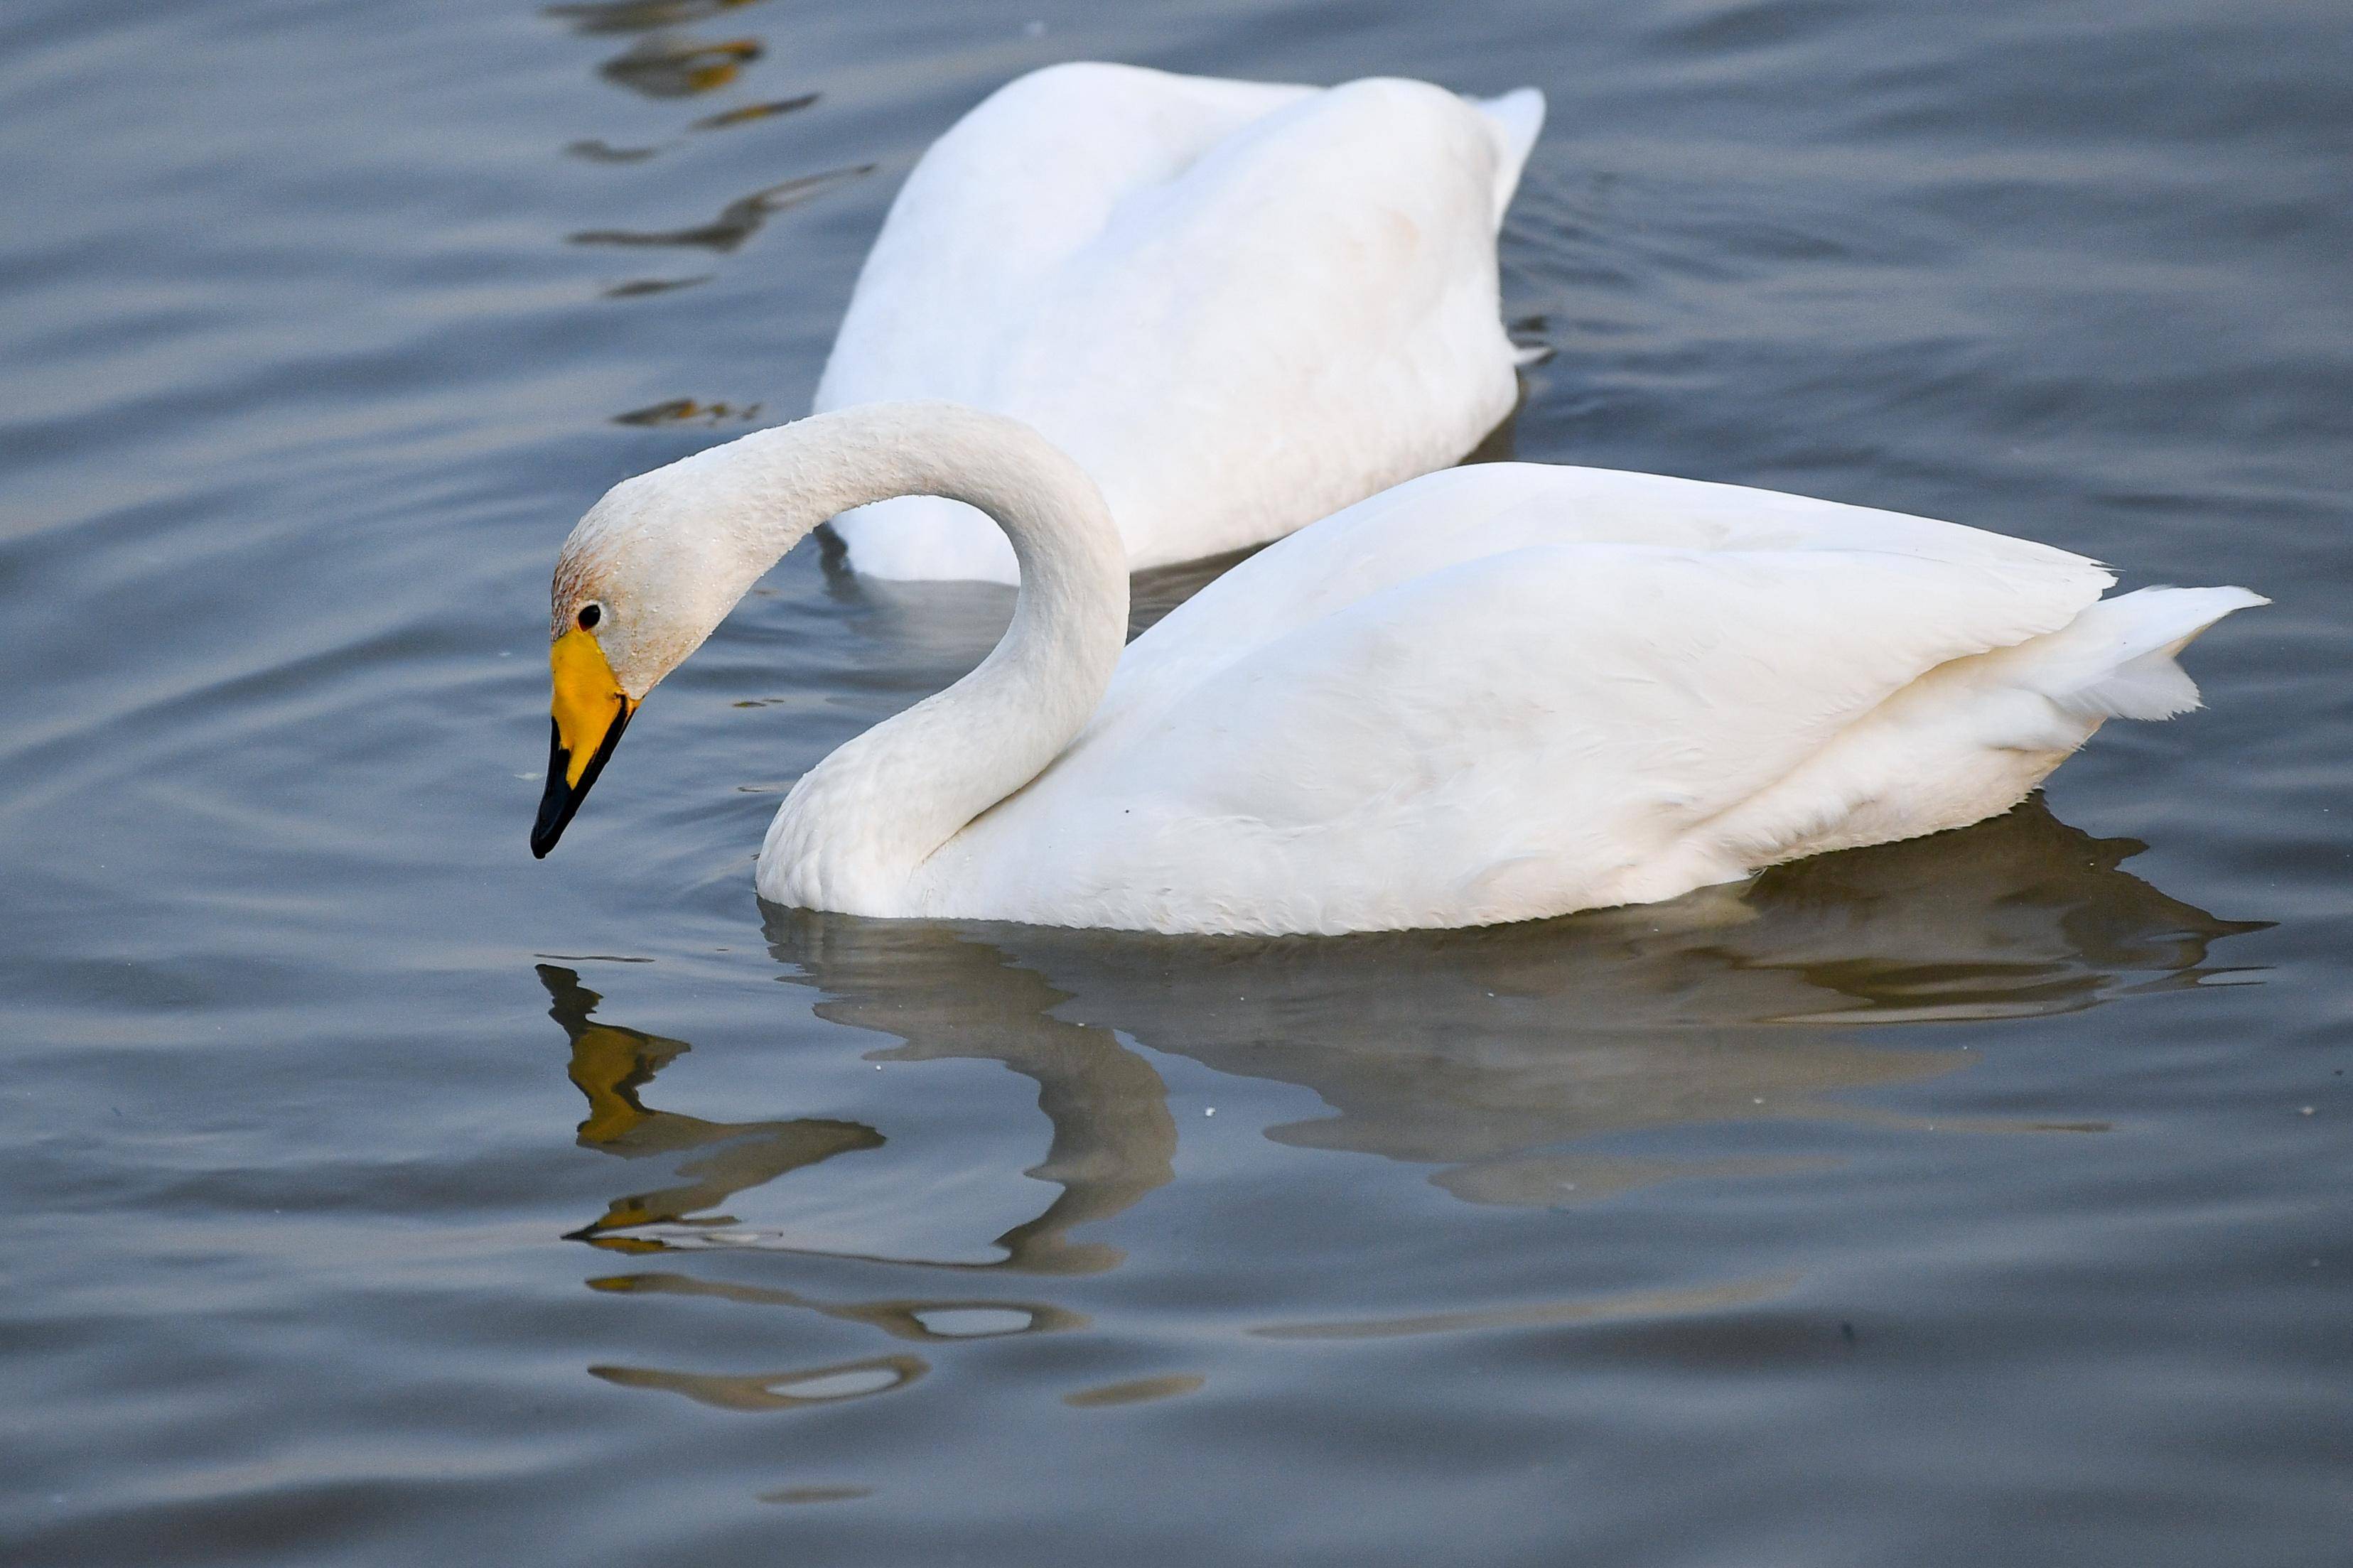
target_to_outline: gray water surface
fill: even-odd
[[[904,5],[16,0],[0,13],[0,1067],[6,1291],[0,1556],[27,1563],[1665,1564],[2339,1564],[2353,1560],[2353,1058],[2348,437],[2353,437],[2353,16],[2316,4],[1643,0],[1638,5]],[[1967,832],[1794,866],[1666,906],[1444,935],[1226,943],[818,917],[758,905],[749,859],[781,788],[839,741],[955,678],[1002,626],[1003,591],[863,584],[797,551],[650,703],[554,858],[524,849],[545,752],[545,574],[570,522],[612,480],[805,407],[863,250],[913,157],[960,112],[1018,71],[1075,57],[1298,81],[1406,71],[1479,92],[1540,85],[1553,113],[1503,239],[1514,333],[1550,348],[1502,446],[1520,455],[1759,484],[1996,527],[2119,562],[2129,582],[2244,583],[2275,597],[2191,650],[2208,711],[2105,731],[2025,809]],[[1198,585],[1198,573],[1146,584],[1146,616]]]

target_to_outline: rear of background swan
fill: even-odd
[[[1514,353],[1500,322],[1495,233],[1543,120],[1543,97],[1527,89],[1480,104],[1421,81],[1369,79],[1329,89],[1189,77],[1119,65],[1074,62],[1020,77],[978,105],[924,153],[898,195],[862,271],[814,400],[817,411],[903,398],[943,398],[1024,419],[1064,447],[1102,486],[1135,570],[1200,558],[1272,539],[1407,478],[1455,462],[1507,416],[1515,400]],[[1015,579],[1002,533],[967,506],[930,497],[891,500],[837,521],[853,569],[886,577]]]
[[[2265,601],[2242,588],[2151,588],[2104,601],[2111,574],[2078,555],[1957,525],[1753,489],[1597,469],[1500,463],[1426,475],[1324,520],[1237,566],[1124,650],[1125,555],[1097,489],[1071,459],[1019,423],[947,404],[856,407],[749,436],[614,487],[567,542],[554,584],[556,743],[534,849],[551,847],[635,706],[796,540],[843,508],[908,493],[952,496],[997,518],[1021,565],[1021,590],[1004,641],[965,679],[840,747],[794,786],[765,838],[758,889],[772,901],[847,912],[1202,932],[1322,932],[1484,924],[1668,898],[1803,855],[1954,828],[2007,810],[2110,717],[2166,718],[2198,702],[2173,655],[2224,614]]]

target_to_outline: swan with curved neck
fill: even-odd
[[[1427,475],[1335,514],[1238,565],[1125,649],[1126,554],[1100,493],[1081,467],[1024,424],[948,403],[855,406],[744,437],[616,485],[582,520],[560,554],[552,592],[553,752],[532,848],[544,857],[578,808],[638,704],[797,540],[842,510],[912,494],[963,500],[1003,529],[1021,574],[1012,624],[990,656],[960,681],[838,748],[792,788],[765,837],[757,886],[770,900],[844,912],[1198,931],[1296,932],[1482,924],[1666,898],[1799,856],[1957,827],[2008,809],[2110,717],[2166,718],[2198,702],[2173,654],[2223,614],[2263,600],[2242,589],[2151,589],[2103,600],[2111,574],[2081,556],[1956,525],[1757,490],[1604,470],[1503,463]]]
[[[1129,607],[1125,553],[1096,486],[1076,464],[1024,424],[954,405],[914,403],[849,408],[753,434],[617,485],[579,523],[558,561],[552,600],[554,748],[532,848],[542,858],[554,847],[644,695],[698,647],[755,582],[817,524],[857,505],[910,495],[947,497],[976,508],[1002,527],[1020,565],[1013,622],[992,654],[961,680],[840,747],[798,782],[779,813],[764,850],[761,889],[778,901],[856,913],[897,914],[915,869],[967,823],[1041,772],[1093,712],[1119,660]]]

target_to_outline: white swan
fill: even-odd
[[[1104,490],[1134,570],[1216,554],[1272,539],[1409,477],[1455,462],[1507,416],[1515,401],[1514,353],[1500,323],[1495,233],[1543,119],[1544,99],[1531,89],[1478,104],[1421,81],[1371,79],[1328,89],[1186,77],[1113,64],[1066,64],[1020,78],[983,101],[923,153],[897,197],[862,271],[814,400],[818,412],[873,402],[942,398],[1024,419],[1075,457]],[[884,577],[1015,580],[1014,557],[997,529],[953,500],[897,499],[836,521],[854,570]]]
[[[1491,923],[1670,897],[1794,857],[1960,826],[2008,809],[2110,716],[2164,718],[2198,700],[2172,653],[2225,613],[2265,601],[2241,588],[2152,588],[2103,601],[2110,573],[2069,552],[1946,523],[1752,489],[1606,470],[1499,463],[1425,475],[1293,534],[1218,579],[1123,652],[1128,577],[1120,540],[1097,489],[1074,462],[1018,422],[944,404],[865,405],[753,434],[617,485],[575,529],[553,580],[554,751],[533,848],[550,849],[642,699],[797,540],[843,508],[909,493],[952,495],[998,520],[1022,568],[1011,628],[964,679],[843,745],[797,781],[767,832],[756,881],[770,900],[844,912],[1208,932],[1321,932]]]

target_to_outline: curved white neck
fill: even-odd
[[[947,497],[982,510],[1008,535],[1021,579],[1010,627],[990,655],[961,681],[839,748],[796,784],[768,832],[757,881],[764,895],[849,913],[905,914],[909,880],[923,861],[975,817],[1029,782],[1070,743],[1095,710],[1122,653],[1129,606],[1125,548],[1096,486],[1076,463],[1023,423],[944,403],[864,405],[759,432],[684,460],[691,482],[717,503],[711,516],[750,574],[732,587],[736,597],[818,522],[856,506],[909,494]]]

